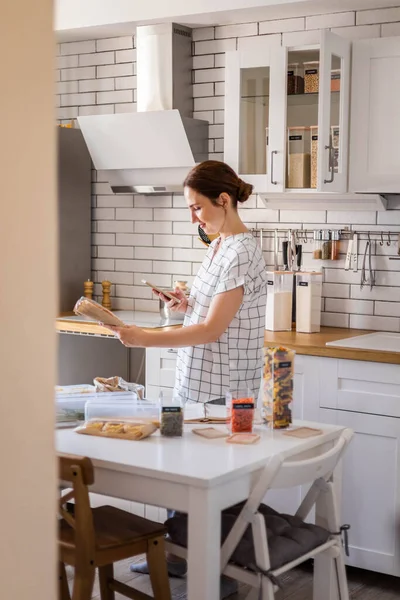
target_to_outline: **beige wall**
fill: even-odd
[[[54,43],[52,29],[52,0],[6,0],[2,3],[0,25],[0,61],[1,69],[0,124],[1,139],[0,152],[1,191],[0,242],[0,322],[1,326],[0,349],[0,472],[1,476],[0,503],[1,512],[0,563],[1,598],[5,600],[56,600],[55,577],[55,492],[56,488],[54,451],[53,396],[56,350],[54,319],[56,308],[56,234],[54,100]]]

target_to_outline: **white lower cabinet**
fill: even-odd
[[[175,381],[175,376],[177,353],[177,349],[171,348],[146,348],[146,373],[145,377],[146,393],[146,398],[153,400],[158,400],[160,391],[171,393],[174,387]]]

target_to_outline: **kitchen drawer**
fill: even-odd
[[[178,351],[178,349],[174,348],[161,348],[160,351],[160,358],[163,359],[171,359],[176,360]]]
[[[400,365],[338,359],[320,359],[318,372],[321,384],[320,407],[369,414],[400,418]]]

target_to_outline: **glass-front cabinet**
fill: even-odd
[[[320,45],[296,48],[276,47],[258,53],[235,51],[226,54],[225,140],[224,159],[245,179],[255,186],[255,190],[261,193],[270,192],[347,192],[350,70],[350,41],[323,30]]]

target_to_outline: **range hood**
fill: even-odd
[[[208,122],[192,118],[193,106],[191,73],[192,67],[191,42],[191,29],[171,23],[138,27],[136,35],[137,55],[137,113],[95,115],[77,118],[95,167],[105,174],[114,193],[165,194],[182,191],[182,183],[189,170],[197,163],[208,159]]]

